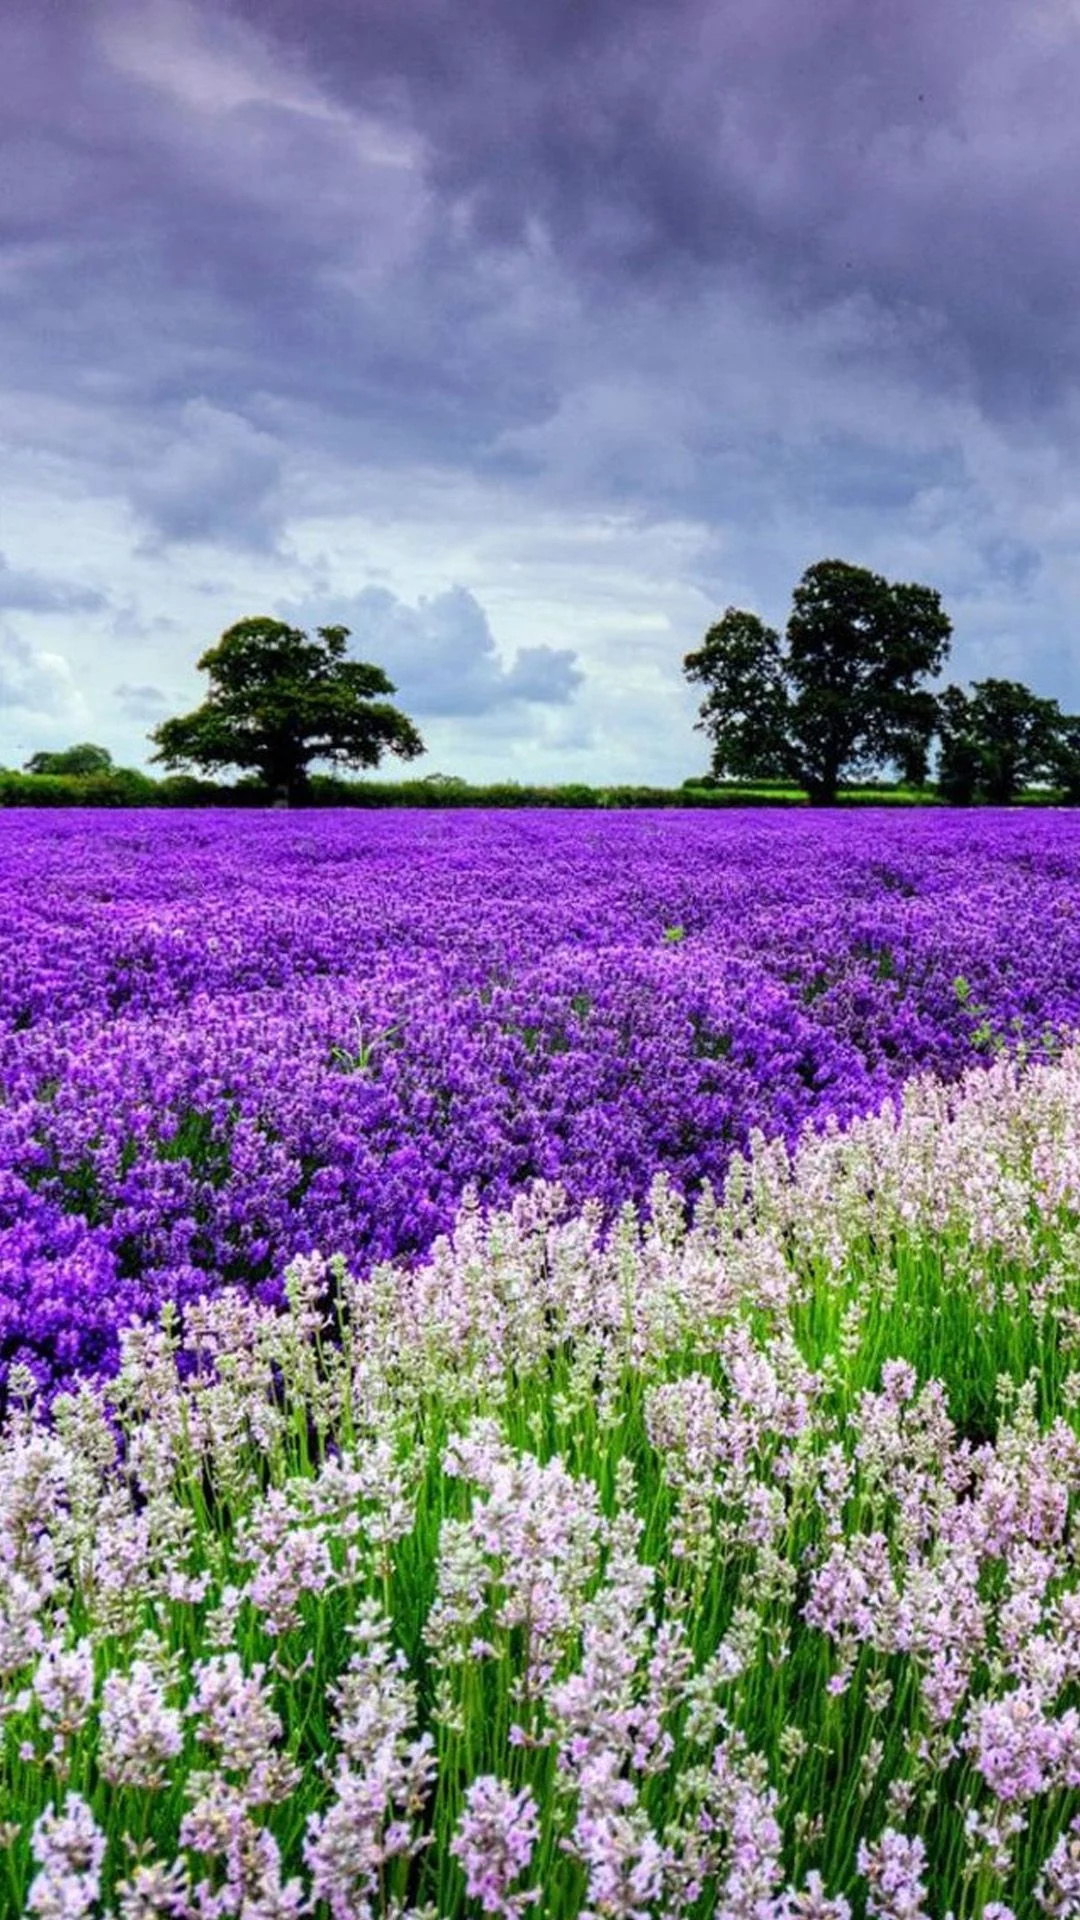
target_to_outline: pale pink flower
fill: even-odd
[[[186,1710],[195,1717],[198,1739],[218,1751],[222,1764],[230,1771],[247,1772],[268,1755],[274,1742],[281,1737],[282,1726],[262,1683],[266,1665],[258,1662],[250,1673],[244,1670],[239,1654],[233,1651],[200,1661],[196,1668],[196,1691]]]
[[[843,1895],[827,1896],[820,1873],[812,1871],[807,1874],[805,1888],[799,1891],[789,1890],[778,1904],[777,1913],[785,1920],[851,1920],[851,1905]]]
[[[588,1873],[587,1898],[590,1906],[612,1920],[649,1920],[650,1908],[663,1892],[664,1851],[640,1804],[635,1786],[619,1774],[619,1758],[609,1751],[591,1755],[578,1775],[579,1805],[571,1839],[565,1844],[583,1863]]]
[[[484,1913],[501,1916],[501,1920],[516,1920],[524,1908],[540,1899],[539,1889],[511,1892],[511,1884],[528,1868],[539,1831],[538,1809],[528,1786],[515,1793],[506,1783],[488,1774],[475,1779],[466,1791],[465,1806],[449,1849],[464,1869],[468,1897],[479,1900]]]
[[[1037,1903],[1050,1920],[1076,1920],[1080,1912],[1080,1818],[1073,1821],[1067,1834],[1062,1834],[1044,1864],[1035,1892]]]
[[[389,1859],[419,1852],[427,1839],[414,1833],[413,1817],[421,1811],[430,1789],[434,1768],[431,1735],[425,1734],[409,1745],[399,1740],[383,1742],[363,1772],[355,1771],[345,1759],[340,1760],[333,1780],[334,1797],[325,1812],[310,1817],[302,1850],[310,1872],[313,1898],[327,1903],[333,1920],[354,1920],[368,1912],[367,1896],[378,1891],[380,1871]]]
[[[192,1910],[189,1903],[190,1885],[186,1865],[178,1859],[169,1865],[155,1861],[139,1861],[117,1888],[117,1920],[189,1920]]]
[[[973,1754],[975,1766],[999,1801],[1027,1800],[1044,1791],[1054,1779],[1062,1744],[1062,1732],[1054,1721],[1047,1718],[1041,1699],[1028,1687],[1018,1687],[1000,1699],[979,1700],[969,1712],[966,1743]]]
[[[920,1836],[907,1837],[893,1828],[886,1828],[875,1843],[860,1842],[857,1857],[858,1871],[868,1882],[867,1911],[872,1920],[924,1920],[927,1886],[923,1877],[926,1867],[926,1848]]]
[[[52,1756],[58,1759],[68,1739],[84,1727],[93,1703],[95,1687],[93,1648],[89,1640],[83,1637],[73,1648],[65,1649],[59,1639],[50,1640],[40,1658],[33,1676],[33,1691],[39,1706],[43,1728],[52,1735]]]
[[[182,1716],[178,1709],[167,1704],[160,1677],[149,1662],[138,1659],[126,1675],[115,1670],[106,1677],[102,1692],[99,1762],[104,1777],[113,1785],[156,1789],[164,1784],[169,1766],[183,1748]]]
[[[92,1913],[100,1897],[100,1872],[107,1842],[83,1797],[76,1793],[69,1793],[59,1814],[49,1807],[36,1821],[32,1837],[32,1853],[40,1869],[30,1885],[26,1911],[40,1920],[81,1920]]]

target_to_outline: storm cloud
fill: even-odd
[[[100,591],[60,579],[50,579],[28,569],[20,569],[9,565],[4,555],[0,553],[0,608],[32,612],[55,613],[98,612],[106,606],[106,598]]]
[[[243,612],[302,607],[307,625],[344,618],[400,683],[402,702],[451,726],[456,770],[491,769],[500,754],[539,776],[679,778],[701,759],[679,661],[724,604],[750,604],[781,624],[801,569],[830,554],[938,586],[955,623],[953,677],[1008,670],[1080,706],[1080,659],[1071,618],[1080,583],[1079,308],[1080,17],[1059,6],[988,0],[978,10],[881,1],[539,0],[529,8],[488,0],[89,0],[81,7],[10,0],[0,20],[3,528],[0,604],[34,615],[36,642],[69,665],[91,714],[145,717],[106,690],[121,686],[195,695],[194,658]],[[135,609],[128,633],[108,624],[110,605]]]
[[[473,594],[460,586],[410,606],[386,588],[371,586],[349,600],[331,601],[330,619],[319,624],[340,624],[350,628],[350,653],[377,661],[387,669],[405,706],[419,717],[476,718],[522,702],[545,706],[564,706],[571,701],[583,678],[573,650],[543,645],[519,648],[507,663],[500,657],[487,615]],[[285,610],[289,617],[306,618],[304,608]]]

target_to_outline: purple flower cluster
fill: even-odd
[[[446,814],[11,816],[0,821],[0,1376],[22,1361],[43,1381],[114,1366],[120,1323],[237,1280],[274,1298],[288,1258],[339,1248],[357,1270],[384,1258],[416,1259],[451,1222],[466,1188],[499,1206],[535,1177],[562,1181],[572,1202],[642,1200],[659,1169],[691,1198],[758,1129],[792,1142],[808,1125],[870,1111],[920,1069],[950,1078],[1003,1042],[1039,1048],[1080,1024],[1080,824],[1070,815]]]

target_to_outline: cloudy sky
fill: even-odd
[[[837,556],[940,589],[955,626],[951,676],[1013,675],[1080,708],[1080,112],[1080,8],[1070,0],[367,0],[3,0],[0,45],[0,764],[86,737],[144,765],[147,727],[201,697],[195,659],[236,618],[265,611],[306,626],[345,622],[356,653],[386,666],[430,747],[416,770],[518,778],[677,781],[707,764],[680,660],[728,603],[753,607],[782,626],[795,579],[815,559]]]

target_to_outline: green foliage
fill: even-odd
[[[113,767],[106,772],[87,777],[81,781],[86,803],[90,805],[111,806],[138,806],[152,803],[155,797],[157,784],[151,777],[136,769]]]
[[[37,751],[24,763],[25,771],[31,775],[82,778],[112,772],[112,759],[108,750],[87,741],[60,751]]]
[[[1048,758],[1048,770],[1059,789],[1061,798],[1068,805],[1080,805],[1080,716],[1062,715],[1058,723],[1053,748]]]
[[[958,686],[950,685],[939,699],[939,718],[938,729],[941,741],[938,770],[938,791],[948,804],[965,806],[972,804],[976,797],[980,775],[980,756],[978,744],[971,729],[970,706],[967,695]]]
[[[386,751],[410,760],[425,751],[419,734],[408,717],[380,697],[396,690],[380,667],[346,658],[347,628],[340,626],[320,628],[315,639],[281,621],[258,616],[235,623],[197,663],[210,679],[210,691],[201,708],[163,722],[151,736],[157,750],[151,758],[171,769],[193,766],[209,773],[230,767],[254,773],[276,797],[295,804],[310,798],[310,765],[314,760],[356,769],[376,767]]]
[[[752,780],[782,778],[796,783],[817,803],[834,804],[841,782],[871,767],[892,763],[911,786],[923,786],[936,719],[936,701],[921,680],[938,672],[948,652],[951,625],[933,588],[894,582],[840,560],[823,560],[808,568],[795,588],[785,645],[755,614],[731,607],[683,663],[687,677],[707,687],[697,724],[713,739],[713,774]]]
[[[789,782],[689,782],[678,788],[638,787],[593,787],[575,783],[552,787],[511,782],[474,786],[464,781],[432,784],[425,780],[348,780],[313,774],[307,790],[306,805],[316,808],[444,810],[449,808],[576,809],[580,810],[806,808],[806,793]],[[230,784],[179,773],[156,779],[132,769],[114,769],[111,775],[90,779],[57,778],[0,770],[0,808],[89,806],[246,809],[271,807],[276,800],[272,791],[256,778],[247,777]],[[943,804],[936,789],[914,789],[867,782],[841,786],[836,797],[837,807],[927,808]],[[1061,804],[1054,792],[1030,791],[1017,797],[1026,806]]]
[[[461,776],[446,774],[439,771],[434,771],[422,777],[422,784],[448,796],[466,789],[469,784]]]
[[[753,781],[775,777],[799,779],[800,770],[792,735],[794,718],[779,635],[752,613],[729,606],[721,620],[707,631],[702,647],[684,658],[686,677],[707,687],[697,724],[713,738],[713,775]]]
[[[81,790],[83,783],[50,776],[36,776],[6,769],[0,776],[0,807],[60,807],[85,804],[85,795]]]
[[[153,805],[159,802],[160,784],[138,770],[112,767],[106,772],[89,776],[37,774],[0,771],[0,807],[127,807]]]
[[[372,1034],[365,1034],[360,1022],[356,1020],[354,1038],[349,1045],[334,1044],[330,1051],[331,1064],[341,1073],[366,1075],[372,1071],[378,1050],[397,1036],[401,1030],[400,1025],[391,1025]]]
[[[209,806],[244,806],[267,805],[271,796],[257,784],[241,781],[232,786],[222,785],[191,774],[172,774],[155,782],[155,804],[173,808],[183,808]]]
[[[953,684],[940,696],[938,726],[941,742],[939,784],[944,797],[956,804],[967,804],[977,798],[996,805],[1008,805],[1027,784],[1063,775],[1065,784],[1072,780],[1072,761],[1080,742],[1080,730],[1072,743],[1056,700],[1038,696],[1020,682],[991,677],[974,683],[970,696]],[[1077,758],[1075,786],[1080,794],[1080,762]]]
[[[789,675],[793,687],[797,745],[811,797],[832,802],[841,776],[868,765],[893,762],[918,783],[925,777],[927,751],[937,718],[934,697],[918,683],[939,671],[948,653],[951,625],[935,590],[915,584],[889,584],[880,576],[840,561],[823,561],[809,568],[796,588],[787,630]]]

